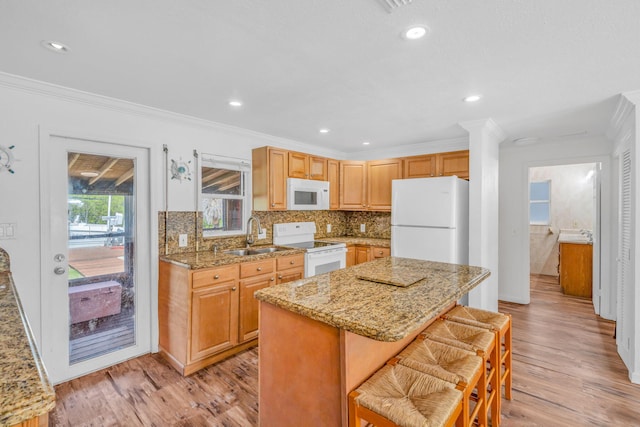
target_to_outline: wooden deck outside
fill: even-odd
[[[110,247],[102,246],[91,247],[69,248],[69,266],[80,272],[83,276],[88,277],[111,274],[121,273],[125,271],[124,266],[124,246],[114,246]]]
[[[613,336],[614,324],[594,315],[590,300],[562,295],[556,279],[541,277],[532,280],[531,305],[500,303],[500,310],[513,313],[514,340],[513,379],[513,401],[502,400],[503,427],[519,426],[640,426],[640,386],[629,383],[627,371],[617,353]],[[57,405],[49,420],[52,426],[102,425],[141,426],[256,426],[258,421],[257,349],[252,349],[183,378],[157,355],[146,355],[57,386]]]

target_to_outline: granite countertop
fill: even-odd
[[[390,239],[378,238],[373,238],[349,236],[345,236],[341,237],[329,237],[317,239],[321,241],[334,242],[344,243],[348,245],[352,244],[357,245],[365,245],[383,247],[390,247]]]
[[[328,273],[263,289],[254,294],[257,299],[338,328],[380,341],[393,342],[404,338],[453,302],[460,298],[489,276],[489,270],[477,267],[393,257],[388,257]],[[376,277],[382,280],[424,278],[406,287],[402,287],[358,279],[358,276]]]
[[[194,252],[162,256],[160,256],[160,260],[168,262],[187,268],[195,270],[233,264],[243,262],[247,262],[292,255],[304,253],[304,249],[286,249],[280,251],[269,253],[254,255],[239,256],[237,255],[225,254],[223,250],[218,250],[216,253],[212,251]],[[255,246],[254,249],[260,248],[260,246]]]
[[[45,369],[39,355],[29,326],[22,309],[9,268],[8,255],[0,248],[0,426],[10,426],[46,414],[55,407],[55,392],[47,377]]]

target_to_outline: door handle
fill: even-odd
[[[54,272],[56,275],[60,275],[64,274],[66,270],[65,269],[64,267],[56,267],[55,269],[54,267]]]

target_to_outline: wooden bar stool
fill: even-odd
[[[482,356],[476,353],[441,343],[422,336],[419,336],[396,357],[397,363],[453,383],[466,383],[467,387],[463,391],[463,409],[462,414],[464,426],[474,425],[477,417],[479,427],[483,427],[479,418],[481,413],[486,413],[487,386],[484,381],[485,375]],[[476,403],[471,411],[471,401]],[[475,389],[478,396],[471,396]]]
[[[510,314],[499,313],[458,305],[446,313],[443,317],[450,320],[487,329],[497,330],[502,349],[501,354],[501,386],[504,385],[505,391],[505,398],[511,401],[512,389],[512,318]]]
[[[361,427],[361,419],[379,427],[405,427],[422,426],[426,427],[447,426],[462,426],[462,406],[463,394],[461,390],[466,384],[457,385],[393,362],[385,365],[370,378],[349,394],[349,427]]]
[[[438,342],[474,352],[481,351],[483,355],[483,362],[486,367],[485,384],[488,388],[486,403],[488,409],[490,408],[492,424],[495,427],[500,425],[500,401],[500,356],[497,332],[448,320],[442,318],[435,321],[423,332],[424,336]],[[487,411],[479,414],[480,423],[489,426]]]

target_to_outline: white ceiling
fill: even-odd
[[[416,0],[389,13],[383,0],[0,0],[0,71],[214,121],[345,152],[362,151],[365,139],[372,150],[466,136],[459,122],[491,117],[513,139],[528,137],[548,138],[577,133],[604,134],[619,93],[640,89],[640,0]],[[431,30],[430,37],[417,41],[402,40],[400,32],[412,24],[426,24]],[[41,40],[53,40],[69,45],[71,52],[61,55],[42,48]],[[461,99],[471,93],[483,94],[482,100],[471,105]],[[241,98],[245,105],[237,110],[226,105],[230,98]],[[323,136],[317,131],[324,126],[332,130]]]

